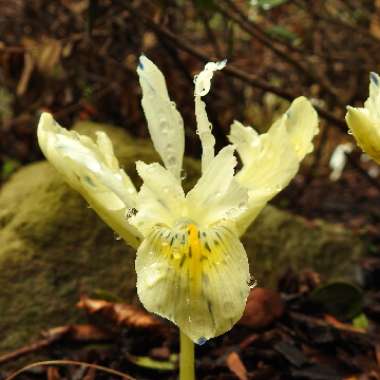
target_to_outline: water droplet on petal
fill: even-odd
[[[354,133],[349,129],[347,133],[350,135],[352,135]]]
[[[200,337],[197,342],[198,345],[204,345],[207,341],[208,340],[204,337]]]
[[[181,257],[181,253],[179,251],[175,250],[174,249],[173,254],[174,259],[179,260]]]
[[[249,288],[252,289],[256,287],[257,286],[257,282],[254,276],[250,276],[250,279],[248,283]]]
[[[169,156],[167,160],[168,165],[171,165],[169,166],[175,165],[177,161],[175,157],[176,156]]]
[[[116,234],[114,234],[115,240],[119,241],[120,239],[121,241],[122,237]]]
[[[137,210],[134,208],[129,208],[126,210],[125,217],[128,219],[137,214]]]

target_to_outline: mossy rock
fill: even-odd
[[[2,188],[0,197],[0,353],[17,348],[34,338],[44,329],[77,321],[81,314],[75,307],[81,293],[94,295],[106,293],[130,302],[138,302],[135,289],[134,250],[115,238],[113,232],[101,221],[80,196],[65,185],[60,176],[47,162],[39,162],[27,166],[18,171]],[[320,222],[312,226],[303,219],[268,206],[247,233],[244,240],[252,267],[252,272],[263,287],[273,285],[277,274],[286,268],[290,263],[297,269],[313,267],[328,277],[348,278],[353,271],[353,265],[364,249],[363,244],[350,233],[337,226]],[[82,123],[77,126],[78,131],[92,135],[95,130],[105,130],[114,142],[116,155],[130,176],[138,181],[134,162],[139,159],[147,162],[157,160],[157,155],[149,142],[130,138],[122,129],[91,123]],[[199,162],[186,158],[185,167],[187,174],[185,188],[189,190],[194,185],[199,173]]]

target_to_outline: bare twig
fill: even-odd
[[[141,20],[159,36],[162,36],[168,39],[178,48],[188,53],[203,62],[206,62],[212,60],[207,55],[180,37],[175,35],[166,28],[158,25],[149,18],[137,10],[128,3],[123,3],[123,6],[127,8],[130,12],[134,14]],[[226,74],[239,79],[252,86],[274,94],[289,101],[293,100],[299,95],[291,93],[284,89],[272,85],[267,82],[262,80],[239,69],[232,64],[230,64],[223,69]],[[342,131],[346,132],[347,128],[344,121],[328,111],[317,106],[314,107],[323,118],[331,123]]]

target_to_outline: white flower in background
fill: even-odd
[[[213,74],[224,67],[225,62],[209,63],[195,79],[195,107],[197,130],[202,146],[202,175],[192,190],[185,194],[180,183],[184,148],[184,130],[183,121],[174,103],[170,101],[164,77],[158,68],[147,57],[141,56],[138,73],[143,93],[142,103],[153,143],[164,164],[137,162],[137,170],[144,183],[138,192],[126,173],[121,169],[114,155],[111,142],[104,133],[98,133],[96,143],[89,138],[66,130],[58,125],[49,113],[42,114],[38,128],[39,143],[45,155],[73,188],[80,192],[99,215],[128,243],[137,248],[136,268],[138,296],[147,309],[173,321],[192,340],[199,343],[229,330],[240,318],[244,310],[250,286],[250,277],[247,256],[239,238],[269,200],[285,187],[298,170],[300,162],[313,148],[311,141],[318,130],[317,114],[307,99],[302,97],[296,99],[285,114],[264,134],[258,135],[254,130],[234,121],[229,138],[232,143],[215,154],[214,147],[215,142],[202,98],[209,91]],[[244,165],[238,173],[234,171],[237,161],[234,155],[236,149]],[[138,213],[127,212],[135,209]]]
[[[346,143],[337,145],[330,158],[329,165],[332,171],[330,174],[330,181],[336,181],[341,178],[342,173],[346,165],[347,161],[347,155],[351,153],[354,148],[353,144],[349,143]]]
[[[349,106],[347,108],[346,121],[352,133],[361,149],[374,159],[378,163],[380,164],[380,78],[378,74],[372,72],[370,75],[369,98],[364,102],[364,108],[357,108]]]

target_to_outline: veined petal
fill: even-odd
[[[155,148],[160,155],[167,169],[171,171],[176,178],[180,181],[184,149],[184,131],[183,120],[176,108],[175,104],[170,100],[164,76],[154,63],[146,57],[142,55],[139,60],[139,63],[137,71],[142,89],[143,94],[142,105],[148,124],[149,131]]]
[[[157,225],[146,238],[138,249],[136,261],[137,287],[139,298],[147,310],[158,314],[174,322],[188,336],[195,342],[199,343],[228,331],[240,318],[244,310],[249,290],[249,284],[250,277],[247,257],[243,247],[234,231],[226,225],[217,225],[208,229],[199,229],[194,223],[180,225],[176,228],[172,229]]]
[[[211,80],[215,71],[223,69],[226,64],[226,60],[219,62],[210,62],[205,65],[204,69],[201,73],[194,77],[195,88],[194,92],[195,100],[195,110],[197,125],[197,133],[200,138],[202,146],[202,172],[204,172],[207,168],[214,156],[214,151],[215,139],[212,133],[212,126],[208,119],[205,103],[201,99],[201,97],[207,94],[211,87]]]
[[[234,155],[234,146],[227,146],[221,150],[215,158],[211,162],[208,167],[192,190],[187,194],[186,199],[188,203],[189,214],[190,218],[197,220],[202,226],[207,226],[221,219],[225,218],[232,219],[237,217],[243,210],[248,199],[247,191],[235,181],[233,179],[234,171],[237,161]]]
[[[128,223],[126,216],[127,211],[136,207],[137,192],[130,179],[123,170],[119,168],[118,162],[113,153],[112,144],[105,133],[97,132],[97,144],[86,136],[82,136],[73,131],[68,131],[58,125],[50,114],[42,113],[38,127],[38,141],[42,151],[51,164],[60,172],[71,187],[80,192],[90,205],[111,228],[131,245],[137,247],[142,237],[135,227]]]
[[[129,220],[134,225],[145,235],[149,234],[152,227],[158,223],[162,223],[172,227],[174,222],[183,216],[186,211],[185,202],[185,196],[182,188],[179,182],[172,173],[164,168],[159,163],[148,164],[138,161],[136,164],[138,173],[143,180],[143,184],[137,198],[137,205],[138,213]]]
[[[298,170],[300,162],[306,154],[310,152],[312,148],[311,140],[318,131],[317,122],[315,111],[308,100],[302,97],[296,99],[285,114],[273,124],[267,133],[259,135],[251,132],[250,127],[245,127],[236,122],[232,125],[229,140],[235,144],[243,162],[243,167],[236,177],[239,184],[247,189],[249,198],[247,210],[242,213],[237,221],[237,225],[240,235],[249,226],[268,201],[272,198],[288,184]]]

